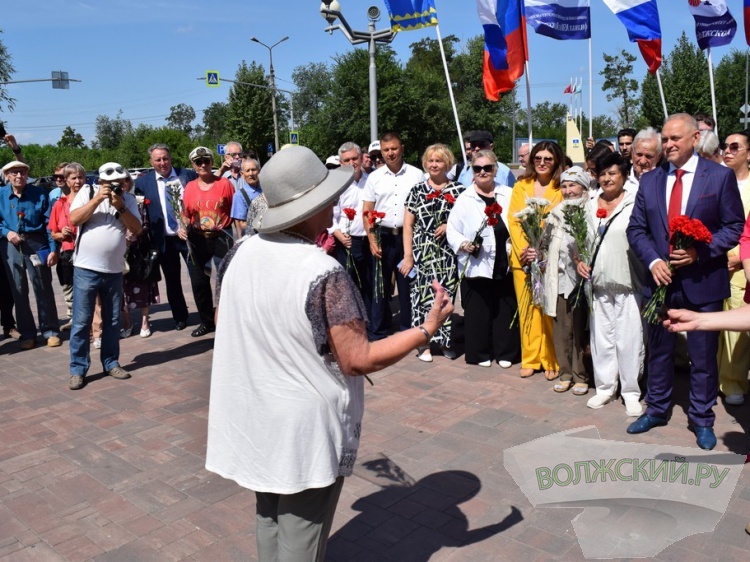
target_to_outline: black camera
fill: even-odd
[[[123,188],[119,182],[112,182],[111,184],[111,188],[113,193],[118,196],[121,196],[123,192]]]

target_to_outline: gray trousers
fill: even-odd
[[[339,477],[332,485],[324,488],[314,488],[288,495],[260,492],[256,492],[256,539],[259,562],[322,562],[325,556],[326,544],[343,483],[343,477]]]
[[[585,337],[585,328],[587,316],[587,306],[586,302],[573,309],[562,295],[558,295],[557,299],[556,315],[553,326],[553,339],[558,362],[561,381],[571,381],[575,383],[589,383],[589,378],[583,360],[583,355],[587,341]]]

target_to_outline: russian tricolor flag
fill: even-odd
[[[745,35],[747,44],[750,45],[750,0],[744,0],[744,17]]]
[[[525,29],[525,20],[522,0],[477,0],[477,10],[484,29],[485,42],[483,82],[486,99],[498,102],[500,94],[513,90],[515,86],[515,81],[523,75],[525,63],[528,59],[528,50]]]
[[[605,3],[626,27],[630,41],[637,43],[650,73],[655,74],[662,62],[661,47],[661,35],[657,3],[656,0],[604,0]]]

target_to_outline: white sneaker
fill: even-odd
[[[627,416],[636,417],[640,416],[642,414],[643,410],[641,403],[637,399],[633,398],[624,398]]]
[[[102,345],[102,343],[101,338],[94,338],[93,344],[94,348],[99,349],[101,349]]]
[[[501,368],[506,369],[510,368],[512,365],[513,364],[509,361],[505,360],[499,360],[498,363]]]
[[[733,405],[740,405],[744,404],[745,399],[743,394],[730,394],[725,397],[726,404]]]
[[[486,361],[480,362],[479,361],[478,366],[489,368],[490,366],[491,368],[492,363],[491,359]]]
[[[140,337],[142,338],[146,338],[150,337],[151,333],[150,327],[149,329],[141,329],[140,333]]]
[[[425,349],[423,352],[418,355],[418,359],[424,362],[432,362],[433,360],[431,353],[429,349]]]
[[[587,402],[587,407],[594,409],[598,409],[602,407],[613,400],[613,396],[598,394],[590,398]]]

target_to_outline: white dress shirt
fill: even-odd
[[[385,165],[372,172],[367,179],[364,192],[363,201],[374,202],[374,209],[386,214],[380,225],[387,228],[403,228],[403,222],[406,199],[412,187],[421,181],[423,172],[411,165],[404,163],[398,172],[394,173]]]
[[[354,180],[350,186],[343,192],[333,210],[333,221],[332,226],[328,231],[332,234],[337,230],[350,235],[361,237],[366,235],[364,228],[362,215],[364,190],[369,175],[363,172],[359,180]],[[344,208],[354,208],[357,212],[355,217],[350,223],[343,211]]]
[[[698,155],[694,153],[692,157],[680,168],[686,172],[682,177],[682,197],[680,211],[684,215],[690,192],[697,168],[698,160]],[[670,163],[666,187],[666,205],[668,210],[669,207],[672,190],[676,180],[676,176],[675,172],[677,168]]]
[[[163,176],[155,171],[155,175],[159,197],[164,219],[165,234],[168,236],[174,236],[178,233],[172,229],[169,224],[166,196],[166,183],[179,179],[173,167],[168,176]],[[175,217],[175,219],[179,222],[179,217]],[[184,191],[184,186],[182,186],[182,190]],[[171,207],[169,211],[171,213]]]

